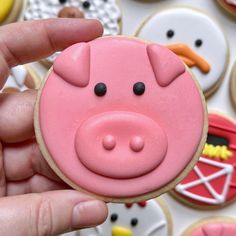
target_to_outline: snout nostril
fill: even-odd
[[[103,139],[103,146],[106,150],[110,150],[114,149],[115,145],[116,147],[116,142],[114,137],[111,135],[106,135]]]
[[[134,152],[138,152],[142,151],[142,150],[144,146],[144,139],[142,137],[136,136],[132,138],[130,142],[130,147]]]

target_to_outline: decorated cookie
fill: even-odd
[[[36,0],[28,0],[28,2],[24,16],[25,20],[40,19],[53,18],[57,17],[70,18],[81,18],[96,19],[100,20],[103,24],[104,30],[104,35],[118,35],[120,32],[121,13],[116,0],[52,0],[42,0],[44,1]],[[46,62],[47,65],[52,63],[55,59],[58,54],[54,54],[54,55],[48,58]]]
[[[221,29],[215,21],[206,14],[197,10],[191,8],[179,7],[175,7],[164,10],[148,18],[139,29],[136,34],[140,38],[163,44],[165,45],[175,53],[190,67],[204,92],[205,96],[208,96],[214,92],[220,84],[224,76],[224,74],[228,61],[228,47],[226,39]]]
[[[207,218],[200,221],[188,227],[185,231],[181,236],[235,236],[236,234],[236,219],[229,217],[210,217],[212,218]]]
[[[81,230],[78,235],[81,236],[99,236],[103,235],[124,236],[168,236],[172,235],[172,223],[171,219],[170,214],[167,207],[162,200],[150,200],[149,201],[132,204],[118,204],[112,203],[108,204],[109,214],[107,220],[103,224],[93,228]]]
[[[4,24],[11,23],[17,20],[18,19],[22,9],[23,8],[24,0],[0,0],[0,26]]]
[[[236,108],[236,61],[235,63],[232,70],[230,82],[230,87],[229,85],[231,100],[235,108]]]
[[[221,115],[215,114],[209,114],[209,128],[207,141],[201,157],[200,158],[197,164],[185,179],[182,180],[181,183],[176,186],[175,190],[172,194],[178,199],[191,206],[203,208],[218,208],[230,203],[236,198],[236,174],[235,170],[236,166],[236,125],[230,120]]]
[[[2,90],[2,92],[16,92],[23,91],[27,89],[36,89],[38,88],[40,84],[40,80],[39,78],[32,68],[33,67],[20,65],[11,69],[10,75],[9,76]]]
[[[205,142],[206,126],[206,116],[204,100],[200,90],[180,59],[167,48],[154,44],[150,44],[134,39],[123,37],[105,37],[90,42],[77,44],[66,49],[56,60],[40,91],[37,102],[35,116],[35,124],[37,137],[42,153],[56,173],[70,185],[75,188],[88,192],[106,201],[121,202],[139,201],[157,196],[173,187],[191,168],[197,161]],[[181,158],[175,154],[182,146],[186,147],[181,149]]]
[[[218,0],[218,3],[228,12],[235,16],[236,16],[236,0]]]

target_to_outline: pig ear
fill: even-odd
[[[147,46],[147,53],[154,73],[157,81],[160,86],[164,87],[169,85],[169,84],[183,73],[185,72],[185,67],[181,60],[172,52],[168,49],[162,46],[160,46],[156,44],[151,44]]]
[[[80,43],[70,47],[60,54],[56,60],[55,61],[53,67],[54,72],[67,82],[75,86],[81,87],[85,87],[89,84],[90,72],[90,48],[89,44],[84,43]]]

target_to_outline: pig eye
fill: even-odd
[[[117,221],[118,217],[119,216],[115,213],[113,213],[110,217],[110,221],[113,222],[113,223]]]
[[[103,83],[100,83],[96,84],[96,85],[94,89],[95,94],[100,97],[105,95],[107,91],[107,88],[105,84]]]
[[[145,91],[145,84],[142,82],[138,82],[134,84],[133,89],[134,94],[136,94],[138,96],[142,95]]]
[[[130,223],[132,227],[135,227],[138,223],[138,219],[136,218],[132,218],[134,219],[131,219]]]

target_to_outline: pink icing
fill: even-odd
[[[201,227],[197,229],[193,232],[192,232],[191,236],[235,236],[236,234],[236,225],[234,224],[218,223],[211,223],[213,224],[208,224],[204,225]]]
[[[188,72],[182,71],[183,66],[171,52],[158,46],[157,50],[152,46],[153,52],[147,54],[147,44],[133,39],[117,37],[108,37],[89,42],[90,56],[80,53],[81,44],[74,45],[63,52],[57,61],[56,66],[49,76],[44,86],[40,100],[39,119],[42,134],[45,144],[55,163],[63,174],[77,185],[90,192],[109,197],[132,197],[158,190],[175,179],[192,159],[201,140],[204,123],[204,111],[199,91]],[[99,97],[95,95],[94,88],[97,83],[105,83],[107,88],[106,94]],[[136,82],[143,82],[145,86],[145,93],[139,96],[134,94],[133,87]],[[166,76],[168,83],[164,83],[164,77],[159,79],[165,87],[158,85],[155,75]],[[168,57],[168,69],[160,65],[160,60],[166,61]],[[88,84],[79,82],[89,75]],[[149,55],[160,54],[156,59]],[[89,65],[89,74],[87,68],[86,61]],[[77,59],[75,51],[79,51]],[[69,55],[73,55],[72,62]]]

